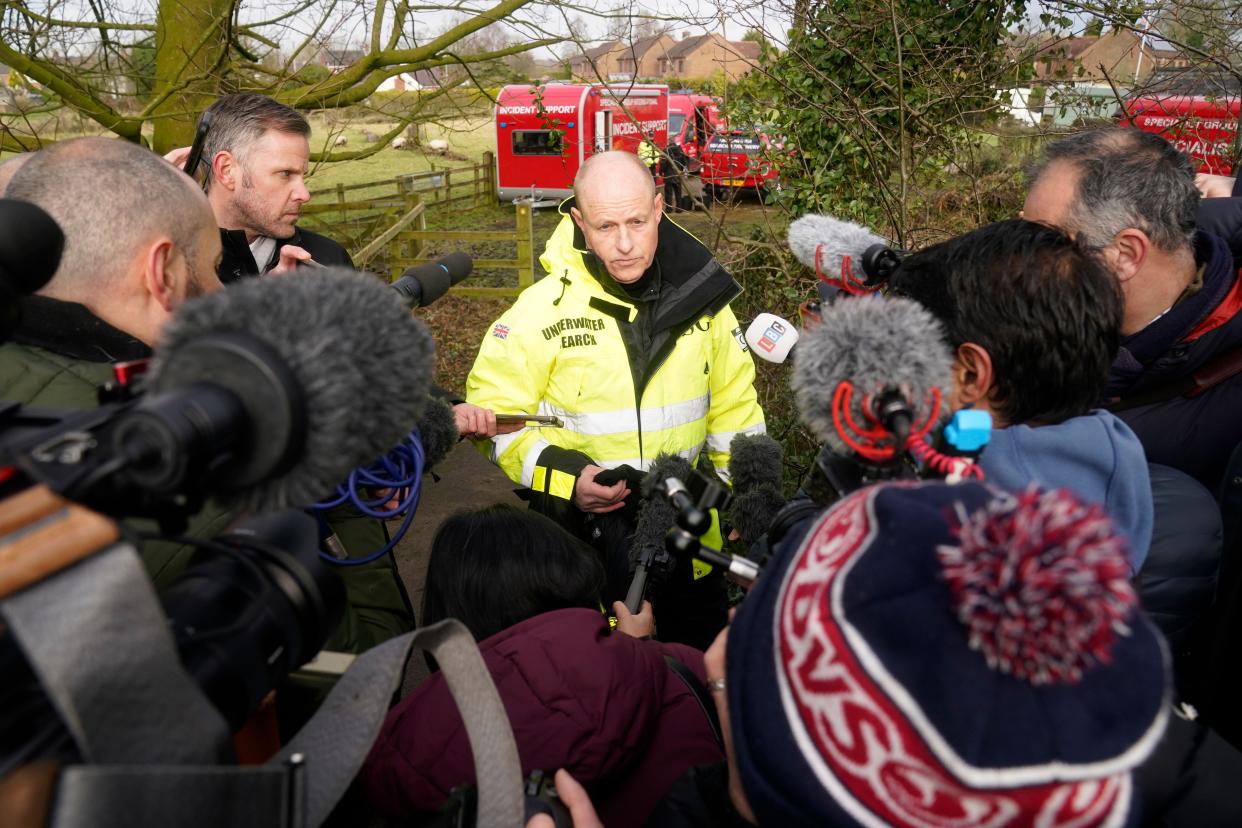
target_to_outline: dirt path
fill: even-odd
[[[470,444],[462,441],[435,470],[440,479],[437,483],[429,475],[424,477],[420,504],[410,529],[395,550],[398,567],[416,611],[420,616],[428,560],[435,531],[444,519],[459,511],[500,503],[508,503],[524,507],[524,503],[513,493],[514,486],[500,470]],[[424,659],[417,657],[410,660],[402,695],[427,676]],[[390,530],[398,526],[392,523]]]

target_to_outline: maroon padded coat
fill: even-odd
[[[699,701],[663,659],[666,654],[680,660],[703,681],[703,654],[686,646],[645,641],[611,631],[602,613],[585,609],[565,609],[536,616],[488,638],[479,645],[512,724],[524,775],[537,768],[550,773],[563,766],[589,789],[601,818],[611,828],[642,824],[672,784],[690,767],[724,759]],[[475,781],[471,754],[464,726],[442,675],[437,673],[392,709],[359,777],[366,799],[380,812],[395,819],[438,808],[453,787]]]

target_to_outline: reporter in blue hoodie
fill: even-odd
[[[1153,533],[1153,495],[1146,457],[1137,436],[1125,423],[1107,411],[1096,409],[1119,341],[1123,307],[1118,282],[1100,262],[1058,229],[1017,219],[992,224],[909,256],[891,280],[892,290],[922,303],[943,323],[948,341],[955,351],[953,408],[973,407],[990,411],[996,428],[980,462],[989,481],[1018,492],[1033,484],[1068,489],[1082,499],[1102,504],[1128,541],[1128,561],[1137,573],[1147,557]]]

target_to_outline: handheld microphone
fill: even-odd
[[[791,382],[801,420],[821,442],[841,454],[856,454],[871,462],[887,462],[905,450],[909,438],[923,438],[942,418],[941,398],[952,390],[952,356],[939,324],[926,309],[909,299],[870,296],[847,298],[822,309],[822,323],[804,332],[795,359]]]
[[[417,429],[425,454],[425,466],[430,469],[441,462],[458,442],[460,437],[452,408],[446,400],[439,398],[432,398],[418,422]]]
[[[470,275],[473,265],[472,259],[467,253],[455,252],[434,261],[408,268],[390,286],[406,303],[409,310],[427,306],[441,297],[453,286],[459,283]]]
[[[789,226],[788,241],[791,251],[802,264],[815,269],[818,278],[853,295],[875,292],[885,283],[900,263],[899,252],[891,248],[885,240],[863,226],[828,216],[810,214],[793,221]],[[859,269],[863,275],[859,278]]]
[[[654,460],[642,483],[641,492],[644,499],[636,518],[634,536],[630,554],[635,567],[634,576],[624,602],[630,612],[636,614],[641,611],[643,599],[646,593],[649,569],[669,561],[664,538],[676,523],[678,508],[660,493],[660,488],[668,479],[687,480],[692,473],[692,467],[686,459],[678,455],[660,455]]]
[[[762,360],[777,364],[784,363],[794,348],[799,338],[798,329],[790,322],[773,314],[765,312],[759,314],[746,330],[745,339],[752,352]]]
[[[142,452],[146,478],[174,486],[188,476],[205,474],[211,479],[213,492],[257,512],[308,505],[334,488],[351,470],[376,458],[406,435],[425,409],[434,362],[434,345],[424,326],[377,279],[339,267],[309,271],[292,280],[251,280],[187,303],[165,328],[147,379],[146,393],[124,418],[128,423],[115,440]],[[197,467],[173,447],[189,444],[201,453],[207,468]],[[402,353],[401,361],[385,358],[389,353]]]
[[[728,514],[729,521],[739,534],[742,541],[748,548],[765,535],[773,519],[786,503],[782,493],[783,463],[783,450],[780,444],[767,435],[751,435],[739,433],[731,441],[728,468],[733,487],[733,496]]]

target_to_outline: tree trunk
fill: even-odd
[[[161,154],[175,147],[188,145],[192,142],[198,116],[218,95],[223,65],[227,62],[233,0],[160,0],[157,20],[154,100],[161,101],[153,112],[154,126],[153,149]]]

